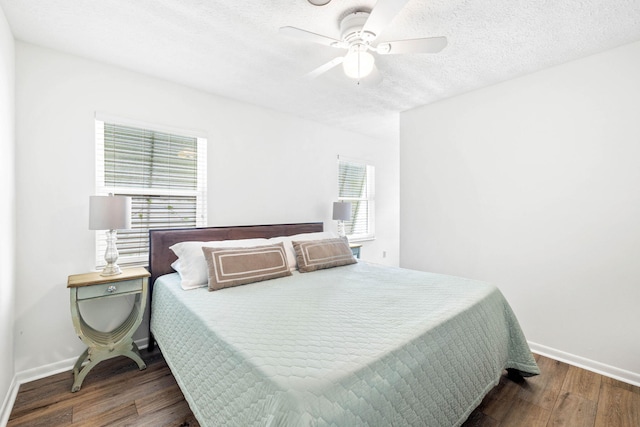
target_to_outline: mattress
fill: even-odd
[[[513,368],[528,376],[540,373],[516,318],[501,292],[494,286],[482,282],[442,275],[361,263],[303,274],[212,292],[204,288],[186,291],[181,289],[177,273],[163,276],[156,281],[153,292],[151,328],[163,354],[197,419],[204,426],[457,426],[462,424],[488,391],[496,385],[505,368]]]

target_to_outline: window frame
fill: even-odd
[[[95,130],[95,157],[96,177],[95,194],[100,195],[147,196],[154,197],[173,196],[177,197],[186,196],[196,198],[195,211],[195,227],[205,227],[207,222],[207,139],[204,132],[200,132],[158,125],[96,113],[94,122]],[[192,137],[196,139],[197,153],[197,161],[196,172],[197,180],[196,189],[189,190],[164,187],[151,187],[153,188],[107,186],[105,182],[105,144],[104,123],[137,128],[143,130],[158,132],[187,137]],[[105,266],[104,253],[106,248],[105,231],[96,231],[95,235],[96,261],[96,268],[100,269]],[[122,266],[136,266],[148,264],[148,246],[145,252],[135,256],[123,256],[121,253],[117,263]],[[154,228],[169,228],[163,226]],[[132,216],[136,213],[132,211]]]
[[[375,167],[364,160],[350,158],[338,155],[337,170],[338,202],[358,202],[367,204],[367,233],[350,234],[348,232],[346,235],[350,242],[366,241],[375,239]],[[341,187],[340,166],[341,162],[349,163],[364,166],[366,175],[366,194],[362,197],[351,197],[341,196],[340,191]],[[352,215],[355,215],[355,212],[352,204]],[[348,221],[345,221],[345,228],[347,228]]]

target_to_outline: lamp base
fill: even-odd
[[[107,240],[107,247],[105,253],[105,257],[106,265],[101,273],[100,272],[101,276],[111,276],[121,274],[121,270],[116,261],[117,261],[119,254],[116,245],[117,235],[116,230],[109,230],[106,232]]]
[[[108,264],[108,265],[104,267],[104,268],[100,274],[102,276],[109,276],[118,275],[122,273],[121,269],[120,268],[117,264]]]

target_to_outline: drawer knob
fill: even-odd
[[[114,292],[117,290],[116,286],[111,285],[111,286],[108,287],[106,291],[109,293],[113,293]]]

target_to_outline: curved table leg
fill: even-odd
[[[119,356],[124,356],[133,360],[137,365],[140,371],[146,369],[146,364],[140,355],[139,350],[136,344],[132,342],[129,349],[125,350],[121,348],[110,351],[94,351],[90,353],[89,347],[86,349],[78,359],[73,368],[74,381],[72,387],[72,392],[76,392],[80,390],[83,380],[92,368],[102,361]],[[88,360],[87,364],[83,366],[82,365]]]
[[[72,392],[76,392],[80,390],[83,381],[86,376],[91,369],[104,359],[93,360],[89,357],[89,362],[83,368],[82,365],[87,358],[89,354],[89,349],[87,349],[79,358],[74,367],[73,371],[74,375],[74,381],[72,387]]]
[[[136,362],[139,368],[139,370],[143,370],[147,368],[146,364],[141,357],[139,350],[136,344],[132,342],[132,349],[122,354],[125,356],[131,359]]]

